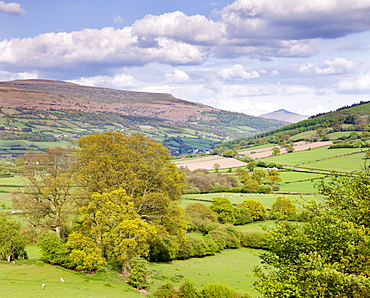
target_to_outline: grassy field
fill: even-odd
[[[153,288],[155,288],[165,280],[169,279],[173,281],[176,289],[187,279],[195,283],[198,289],[202,288],[211,283],[220,283],[225,284],[236,290],[252,295],[252,297],[257,297],[257,292],[252,289],[253,280],[252,271],[253,267],[260,265],[260,260],[258,256],[259,250],[243,248],[225,250],[215,255],[202,258],[194,258],[182,261],[174,261],[167,263],[151,263],[150,267],[154,274],[154,283]]]
[[[34,298],[43,297],[57,298],[64,297],[89,297],[93,298],[110,297],[139,297],[143,296],[136,290],[129,286],[117,272],[109,271],[92,275],[80,273],[64,269],[60,267],[48,265],[36,260],[27,260],[25,261],[17,261],[15,265],[2,260],[0,263],[1,297],[7,298],[20,297]],[[60,281],[61,276],[65,282]],[[43,289],[42,284],[47,285]]]
[[[328,147],[322,147],[315,149],[285,154],[269,157],[262,160],[269,162],[275,162],[279,164],[294,166],[302,166],[316,168],[315,164],[320,160],[329,158],[332,159],[333,163],[337,163],[335,161],[338,157],[343,155],[362,151],[358,148],[348,148],[332,149],[328,149]],[[354,155],[350,155],[350,158],[359,160],[359,163],[356,163],[356,167],[360,163],[361,157],[358,157],[358,153]],[[341,167],[339,163],[336,168],[345,170],[346,169]],[[334,168],[328,167],[329,168],[322,167],[320,168],[329,170]],[[330,161],[328,165],[331,165]]]

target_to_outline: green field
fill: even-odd
[[[124,282],[124,278],[120,276],[117,272],[111,271],[95,274],[85,274],[64,269],[58,266],[52,266],[36,260],[16,261],[15,265],[2,260],[0,263],[1,297],[7,298],[20,297],[34,298],[43,297],[57,298],[62,297],[94,297],[98,298],[105,297],[137,297],[144,296]],[[61,276],[65,282],[60,281]],[[42,284],[45,284],[45,288],[42,288]]]
[[[187,279],[195,283],[198,289],[202,288],[211,283],[220,283],[225,284],[236,290],[252,295],[252,297],[257,297],[257,292],[252,289],[252,285],[254,280],[252,276],[252,268],[260,264],[260,260],[258,256],[260,250],[245,248],[232,249],[224,250],[214,256],[210,256],[202,258],[194,258],[182,261],[174,261],[167,263],[151,263],[150,268],[154,273],[154,277],[161,280],[155,280],[154,288],[160,285],[164,280],[169,279],[173,280],[176,289]]]
[[[294,166],[302,166],[306,167],[317,168],[317,165],[314,165],[319,161],[325,159],[330,159],[333,161],[328,163],[331,165],[336,163],[336,159],[341,156],[344,155],[357,152],[361,152],[361,149],[357,148],[350,148],[330,149],[326,146],[309,150],[296,152],[274,156],[263,159],[263,161],[270,162],[274,162],[280,164]],[[355,160],[359,161],[354,164],[359,167],[362,160],[362,155],[358,154],[350,155],[351,160]],[[340,170],[346,170],[346,166],[342,168],[338,161],[336,168]],[[335,168],[321,166],[320,168],[328,170],[334,169]]]

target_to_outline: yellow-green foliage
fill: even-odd
[[[278,196],[276,200],[272,207],[271,213],[271,217],[272,219],[281,218],[285,218],[291,220],[295,219],[296,217],[296,208],[295,204],[292,203],[291,200],[285,197],[281,196]]]
[[[242,203],[243,204],[238,205],[238,207],[243,207],[247,209],[251,215],[252,219],[255,221],[261,220],[265,220],[266,218],[266,210],[263,205],[259,202],[254,200],[247,200]]]

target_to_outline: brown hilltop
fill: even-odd
[[[187,101],[176,98],[169,94],[161,93],[152,93],[120,90],[105,88],[85,86],[61,81],[47,80],[35,79],[37,80],[19,80],[4,82],[0,82],[0,108],[18,108],[40,110],[73,110],[87,112],[95,112],[99,111],[112,112],[128,115],[154,117],[172,121],[215,121],[214,117],[203,116],[201,112],[214,111],[218,110],[202,104]]]

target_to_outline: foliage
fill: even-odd
[[[212,203],[210,207],[211,210],[213,211],[217,214],[217,218],[219,222],[224,224],[227,223],[233,224],[235,221],[235,216],[234,207],[229,200],[223,197],[217,197],[212,199]]]
[[[173,284],[170,280],[167,280],[164,284],[159,287],[158,288],[154,294],[155,297],[162,298],[176,298],[177,296],[177,294]]]
[[[312,204],[307,205],[304,214],[305,223],[294,223],[286,221],[278,221],[273,229],[269,230],[269,234],[266,244],[269,251],[261,255],[263,263],[267,265],[266,270],[256,269],[255,273],[258,279],[255,285],[264,297],[368,297],[370,292],[370,244],[368,230],[368,222],[366,218],[368,211],[368,176],[365,172],[350,177],[334,176],[326,183],[321,182],[320,187],[325,196],[322,205]]]
[[[241,234],[241,245],[244,247],[256,248],[261,249],[265,249],[266,247],[266,243],[268,235],[267,233],[264,233],[256,231],[248,231]]]
[[[60,148],[47,148],[45,153],[34,153],[30,152],[23,156],[22,176],[26,178],[29,183],[27,193],[19,193],[14,199],[14,206],[25,211],[26,217],[33,226],[43,227],[50,230],[55,230],[60,238],[62,228],[65,227],[67,216],[74,204],[74,197],[72,189],[75,185],[71,167],[72,158],[70,149]]]
[[[155,227],[141,220],[140,216],[136,213],[133,201],[122,188],[108,193],[100,194],[95,192],[87,206],[80,208],[81,218],[80,222],[81,226],[80,230],[97,244],[98,249],[102,251],[102,255],[109,260],[115,260],[121,264],[123,272],[127,272],[129,268],[129,263],[132,258],[137,255],[147,256],[149,252],[149,240],[155,236],[156,232]]]
[[[242,207],[238,208],[235,208],[234,206],[235,219],[234,224],[237,225],[243,225],[249,223],[253,221],[252,217],[248,209]]]
[[[133,205],[133,209],[142,220],[140,225],[147,224],[164,227],[168,237],[175,236],[177,244],[184,240],[184,234],[187,224],[182,210],[178,205],[182,193],[185,188],[185,176],[177,171],[176,165],[170,161],[171,157],[167,149],[160,144],[139,134],[133,134],[129,136],[116,132],[110,132],[105,134],[82,137],[78,142],[79,148],[77,155],[78,162],[76,166],[79,182],[90,194],[96,192],[100,194],[123,188],[131,199]],[[121,233],[125,229],[121,226]]]
[[[151,272],[150,271],[148,267],[148,261],[138,256],[135,257],[130,260],[130,265],[131,269],[128,278],[129,284],[130,284],[136,288],[141,289],[147,288],[149,284],[149,277]]]
[[[179,296],[183,298],[196,298],[198,297],[196,288],[195,287],[194,283],[187,279],[187,281],[186,279],[181,287],[180,286],[179,292]]]
[[[266,210],[263,205],[259,202],[254,200],[245,200],[244,202],[237,206],[241,208],[243,208],[242,207],[247,209],[251,215],[253,220],[253,221],[264,220],[266,219]]]
[[[278,147],[273,147],[272,150],[272,155],[275,155],[280,154],[280,148]]]
[[[273,169],[270,169],[267,173],[266,177],[265,178],[268,182],[268,183],[272,184],[276,184],[277,182],[281,182],[282,180],[281,176],[280,178],[280,174],[277,170]]]
[[[185,209],[185,214],[193,219],[208,220],[212,222],[217,222],[217,217],[215,213],[211,208],[204,205],[205,204],[197,203],[192,203],[188,205],[187,205]]]
[[[197,170],[190,172],[186,172],[186,181],[188,186],[186,192],[187,193],[200,193],[219,192],[228,191],[233,188],[237,187],[239,184],[236,177],[228,175],[224,175],[220,173],[209,173],[204,171]]]
[[[270,215],[271,219],[284,218],[289,220],[293,220],[296,219],[296,209],[295,205],[291,202],[291,200],[285,197],[281,196],[278,196],[272,207],[271,213]]]
[[[27,254],[25,250],[25,247],[27,243],[26,237],[23,234],[19,223],[10,219],[6,215],[0,214],[0,260],[6,260],[10,261],[14,259],[22,258],[27,259]]]
[[[80,271],[90,272],[97,271],[101,271],[106,264],[104,257],[102,255],[102,251],[98,247],[97,243],[90,237],[84,236],[78,232],[73,232],[68,236],[68,240],[66,244],[67,251],[69,259],[68,267],[73,268]]]
[[[227,286],[222,284],[209,284],[204,288],[200,291],[198,296],[201,298],[235,298],[240,297],[234,290]]]
[[[48,231],[41,236],[37,244],[41,251],[42,256],[42,260],[47,263],[56,264],[64,266],[68,266],[69,261],[68,258],[67,250],[65,245],[62,241],[54,232]]]
[[[339,174],[331,176],[329,180],[325,179],[321,179],[317,185],[318,188],[321,194],[325,195],[325,201],[328,207],[328,211],[345,220],[348,220],[367,227],[370,228],[370,180],[369,173],[366,171],[347,176],[339,175]]]

